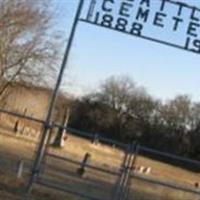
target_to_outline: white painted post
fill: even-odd
[[[23,178],[22,177],[24,169],[24,161],[22,159],[18,162],[17,169],[17,179]]]

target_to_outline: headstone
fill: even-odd
[[[144,173],[147,175],[151,173],[151,167],[146,167]]]
[[[77,169],[77,174],[81,176],[83,176],[85,172],[86,168],[85,170],[87,164],[89,163],[91,158],[91,154],[90,153],[86,153],[81,164],[80,168]]]
[[[19,121],[18,119],[15,123],[14,128],[14,132],[17,133],[18,131],[19,125]]]
[[[144,171],[145,167],[144,166],[140,166],[138,169],[138,173],[141,173],[141,175]]]
[[[95,133],[92,143],[93,144],[98,145],[99,143],[99,137],[98,133]]]
[[[24,161],[22,160],[20,160],[17,165],[17,177],[18,179],[22,178],[22,176],[24,168]]]
[[[195,182],[194,186],[196,187],[194,188],[199,188],[200,185],[199,182]]]

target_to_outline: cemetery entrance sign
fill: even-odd
[[[85,18],[80,20],[85,22],[118,31],[145,39],[160,43],[182,49],[196,53],[200,54],[200,9],[196,7],[184,3],[171,0],[97,0],[91,0],[87,14]]]

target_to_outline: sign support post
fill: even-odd
[[[69,58],[69,56],[73,41],[78,23],[80,17],[84,2],[84,0],[80,0],[79,3],[74,21],[72,27],[69,38],[67,46],[65,52],[61,67],[56,84],[51,99],[48,112],[43,129],[42,133],[42,137],[36,154],[36,158],[34,162],[32,171],[31,176],[26,189],[26,193],[28,194],[31,192],[33,184],[36,182],[40,172],[42,163],[44,159],[46,151],[47,151],[49,138],[50,136],[50,131],[52,122],[51,121],[52,116],[54,107],[59,90],[62,80],[65,68],[68,62]]]

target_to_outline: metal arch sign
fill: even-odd
[[[42,136],[38,148],[31,175],[26,190],[27,194],[31,191],[34,183],[39,183],[37,179],[38,179],[42,166],[42,164],[48,148],[48,143],[50,135],[51,119],[56,100],[62,80],[65,68],[68,62],[70,51],[76,30],[79,19],[80,20],[85,22],[125,33],[145,39],[182,49],[199,54],[200,54],[200,10],[199,8],[171,0],[90,0],[91,2],[87,11],[87,15],[85,18],[81,18],[81,14],[84,3],[84,0],[79,0],[79,3],[70,33],[69,38],[64,55],[61,66],[53,93],[51,99],[47,116],[43,127]]]
[[[128,34],[134,36],[145,39],[160,43],[199,54],[200,54],[200,8],[183,3],[171,0],[91,0],[89,7],[87,10],[87,15],[85,18],[81,18],[80,20],[91,24],[103,27]]]

